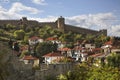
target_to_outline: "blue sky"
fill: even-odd
[[[27,18],[29,19],[33,19],[41,22],[42,21],[54,21],[60,16],[61,16],[65,17],[66,21],[66,24],[77,25],[75,26],[81,27],[93,29],[97,30],[101,29],[105,29],[104,28],[108,30],[108,35],[116,36],[120,36],[120,0],[0,0],[0,18],[3,19],[19,19],[23,16],[29,17]]]

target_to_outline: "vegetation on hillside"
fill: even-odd
[[[31,27],[23,25],[22,25],[19,27],[8,24],[9,25],[3,26],[5,27],[0,27],[0,41],[9,41],[10,39],[14,40],[19,41],[20,44],[28,44],[28,38],[32,37],[33,36],[37,36],[44,39],[44,40],[50,37],[55,37],[59,39],[59,40],[63,42],[67,42],[71,44],[65,46],[72,48],[74,43],[75,43],[78,41],[83,40],[91,43],[95,43],[97,47],[99,47],[105,42],[110,40],[110,37],[102,35],[93,35],[87,34],[89,35],[84,35],[76,33],[74,33],[70,31],[67,33],[62,32],[57,29],[54,29],[47,25],[41,28],[37,27]],[[98,67],[97,67],[93,65],[89,65],[89,63],[86,63],[78,64],[73,71],[69,72],[65,74],[58,75],[57,77],[53,79],[52,77],[48,78],[50,80],[115,80],[113,79],[119,80],[120,78],[120,59],[120,55],[116,54],[112,54],[111,56],[108,56],[107,61],[108,61],[106,65]],[[36,45],[35,44],[34,52],[36,52],[36,56],[40,57],[47,53],[54,51],[56,51],[57,45],[52,43],[48,43],[44,42],[45,43],[40,43]],[[8,73],[6,69],[6,63],[3,63],[2,60],[5,53],[9,53],[10,52],[8,47],[4,47],[1,45],[4,45],[0,43],[0,80],[4,80],[5,77],[8,76]],[[18,44],[14,44],[16,51],[19,51]],[[113,39],[115,39],[120,40],[119,36]],[[28,52],[24,52],[21,54],[29,54]],[[10,41],[10,45],[12,45],[11,43]],[[11,48],[13,47],[11,46],[10,46]]]
[[[108,61],[105,65],[104,63],[104,67],[101,63],[99,66],[95,66],[94,64],[90,65],[92,64],[86,62],[81,64],[76,65],[74,69],[75,70],[69,71],[65,74],[61,74],[55,77],[50,77],[46,79],[49,80],[120,80],[120,63],[119,65],[120,58],[120,54],[112,54],[112,55],[107,57]]]
[[[10,52],[11,52],[9,48],[6,46],[5,45],[7,44],[3,44],[1,41],[0,43],[0,80],[6,80],[6,79],[9,74],[8,70],[7,72],[7,67],[8,65],[6,61],[5,62],[6,55]]]

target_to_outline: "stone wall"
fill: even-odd
[[[70,31],[82,34],[98,34],[99,32],[94,30],[82,28],[81,27],[77,27],[70,25],[65,25],[65,30],[66,32]]]
[[[0,28],[2,25],[2,27],[8,24],[11,24],[17,26],[24,25],[25,23],[26,26],[33,27],[42,27],[47,26],[45,25],[51,26],[51,27],[56,29],[56,28],[62,31],[62,32],[66,32],[70,31],[82,34],[95,34],[93,35],[98,34],[103,34],[107,35],[107,30],[104,29],[99,31],[89,29],[78,27],[71,25],[69,25],[65,24],[65,19],[62,17],[58,18],[55,22],[40,22],[33,20],[26,20],[28,19],[23,17],[22,19],[18,20],[0,20]]]
[[[52,76],[54,77],[60,74],[63,74],[67,72],[72,70],[75,64],[76,63],[65,63],[61,64],[48,64],[50,65],[41,64],[41,70],[39,70],[35,71],[35,80],[44,80],[47,78],[45,77]]]

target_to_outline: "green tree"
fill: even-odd
[[[65,45],[65,47],[73,49],[74,48],[74,44],[72,42],[70,43]]]
[[[62,74],[60,74],[57,78],[57,80],[68,80],[66,76]]]
[[[87,80],[119,80],[120,78],[119,74],[120,75],[119,69],[118,68],[104,67],[100,67],[100,68],[93,66],[95,67],[90,68],[90,70],[88,74],[88,76],[89,76]]]
[[[4,30],[2,29],[0,29],[0,36],[3,36],[4,34]]]
[[[16,29],[16,26],[9,24],[7,24],[6,27],[7,30]]]
[[[17,39],[22,40],[24,39],[25,34],[24,30],[16,30],[14,33],[14,37]]]
[[[27,43],[28,43],[29,36],[24,36],[24,42]]]
[[[80,34],[75,34],[74,39],[75,42],[82,39],[82,35]]]
[[[107,65],[111,67],[116,67],[120,68],[120,54],[112,53],[111,55],[107,57],[107,63],[108,61]]]
[[[66,42],[73,42],[74,40],[74,35],[71,31],[67,33],[63,33],[59,38],[61,41]]]
[[[46,25],[46,26],[40,29],[39,32],[40,38],[41,36],[44,40],[45,39],[49,37],[54,35],[54,29],[53,29],[49,26]]]
[[[34,31],[31,31],[25,34],[25,36],[27,36],[31,37],[35,35]]]
[[[36,48],[36,52],[38,57],[42,57],[44,55],[53,51],[56,51],[57,49],[57,48],[56,44],[54,44],[51,42],[47,43],[49,42],[42,42],[44,43],[39,43],[37,47]]]
[[[22,51],[21,55],[18,57],[23,58],[25,55],[29,55],[29,52],[27,51]]]

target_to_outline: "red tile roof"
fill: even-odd
[[[67,57],[67,60],[71,61],[75,61],[75,59],[71,57]]]
[[[72,49],[68,48],[60,48],[57,50],[62,51],[68,51]]]
[[[59,57],[63,56],[59,53],[49,53],[43,56],[44,57]]]
[[[24,56],[23,60],[36,60],[39,59],[30,55],[28,56]]]
[[[89,55],[92,57],[96,57],[104,55],[103,53],[96,53],[98,54]]]
[[[105,42],[105,45],[112,45],[113,44],[112,41],[107,41],[109,42]]]
[[[58,40],[58,39],[54,37],[50,37],[45,40],[51,41],[54,40]]]
[[[83,40],[78,40],[80,41],[77,41],[74,45],[82,44]]]
[[[88,52],[83,52],[80,54],[87,54],[88,56]]]
[[[75,49],[73,50],[83,50],[83,48],[77,46],[73,48]]]
[[[23,50],[28,50],[28,45],[26,46],[21,46],[20,49]]]
[[[39,38],[40,37],[34,36],[28,39],[33,40],[38,40]]]
[[[99,51],[103,49],[101,48],[94,48],[91,50],[95,51]]]

